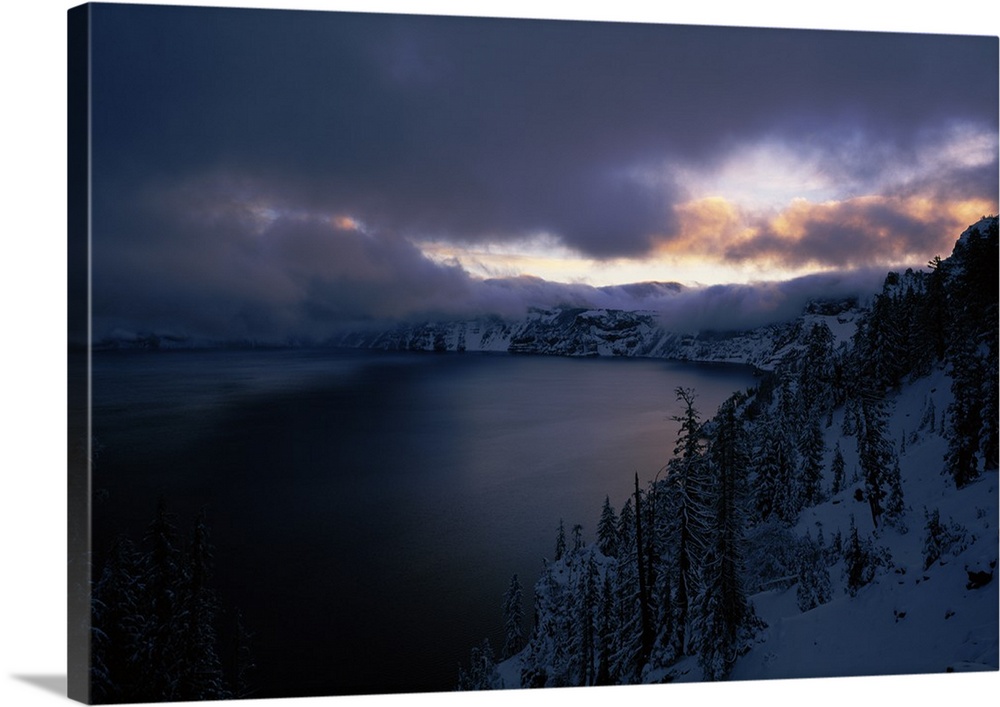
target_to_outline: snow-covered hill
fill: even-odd
[[[822,321],[843,341],[853,335],[853,324],[859,310],[853,300],[834,302],[813,302],[796,320],[741,331],[681,333],[665,329],[655,312],[571,308],[533,309],[522,320],[508,321],[493,316],[464,321],[400,324],[391,329],[341,334],[330,341],[334,346],[387,350],[474,352],[503,352],[540,355],[649,357],[696,361],[742,363],[769,370],[791,349],[801,346],[803,334],[815,323]]]
[[[892,557],[890,565],[880,568],[873,582],[851,597],[845,587],[843,559],[829,567],[833,591],[831,601],[802,613],[796,603],[796,586],[757,593],[751,599],[768,627],[759,637],[759,642],[735,664],[732,679],[753,679],[986,670],[998,670],[998,582],[996,576],[998,533],[997,473],[989,473],[964,489],[957,489],[950,477],[942,474],[947,441],[941,434],[940,420],[951,401],[950,379],[941,369],[909,385],[888,400],[894,409],[887,426],[898,450],[906,511],[903,531],[892,528],[873,529],[867,505],[853,497],[864,488],[860,478],[827,502],[804,511],[793,531],[798,536],[823,534],[828,545],[837,534],[846,539],[852,517],[860,534],[870,537]],[[841,436],[843,413],[841,409],[824,435],[827,451],[824,468],[829,470],[835,446],[841,447],[850,479],[859,465],[855,440]],[[928,514],[936,512],[944,525],[955,530],[955,543],[925,569]],[[991,578],[984,586],[970,588],[970,574],[981,572]],[[701,679],[696,665],[678,675],[678,679]],[[935,410],[933,426],[928,411]]]

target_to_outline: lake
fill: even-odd
[[[205,509],[215,549],[215,581],[224,605],[239,607],[253,636],[255,697],[452,690],[472,648],[488,637],[496,651],[502,647],[502,598],[514,572],[524,587],[525,632],[530,629],[533,584],[545,558],[552,558],[558,523],[583,525],[585,538],[592,541],[605,495],[620,510],[637,474],[644,486],[669,459],[677,435],[675,387],[694,387],[701,417],[708,418],[731,392],[755,384],[749,368],[635,359],[582,359],[481,354],[397,354],[316,350],[102,352],[93,355],[94,545],[97,562],[120,532],[138,538],[162,496],[182,528],[190,528],[198,511]]]

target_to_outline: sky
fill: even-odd
[[[323,337],[341,328],[395,320],[464,317],[488,312],[517,318],[530,306],[573,305],[704,313],[707,327],[736,312],[754,324],[795,310],[807,297],[871,291],[890,269],[924,266],[933,255],[947,256],[962,229],[998,208],[998,62],[996,37],[470,17],[101,5],[93,9],[93,316],[95,337],[143,332],[225,338]],[[674,288],[622,288],[640,282],[682,283],[683,299]]]

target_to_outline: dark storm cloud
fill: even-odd
[[[996,38],[773,30],[119,5],[95,5],[93,32],[95,318],[124,326],[181,327],[228,334],[308,330],[337,319],[448,312],[500,302],[504,287],[480,284],[459,268],[432,264],[411,244],[420,239],[477,244],[544,234],[593,259],[644,256],[678,236],[675,206],[689,197],[673,166],[711,171],[733,147],[765,137],[814,146],[846,182],[867,183],[885,171],[885,160],[917,153],[926,132],[949,120],[996,132]],[[831,225],[816,223],[803,242],[803,249],[836,261]],[[749,257],[779,248],[763,237],[727,258]],[[321,215],[356,219],[364,228],[336,230]],[[508,303],[523,304],[525,280],[507,284]],[[830,135],[858,135],[849,154]],[[272,209],[264,237],[258,209]],[[887,223],[900,214],[875,215]]]
[[[364,218],[396,231],[418,229],[472,240],[547,229],[584,252],[600,256],[641,254],[649,248],[649,234],[668,232],[670,209],[679,189],[631,182],[621,171],[666,159],[708,164],[733,142],[778,129],[787,137],[821,135],[831,122],[847,123],[877,140],[906,148],[929,122],[956,117],[996,124],[995,41],[951,37],[566,22],[413,17],[336,13],[136,7],[98,8],[95,29],[96,148],[108,170],[142,178],[226,168],[288,189],[287,197],[318,206],[356,204]]]

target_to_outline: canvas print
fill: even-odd
[[[989,671],[998,670],[998,41],[996,37],[95,3],[69,11],[69,599],[70,697],[89,703],[120,703]]]

